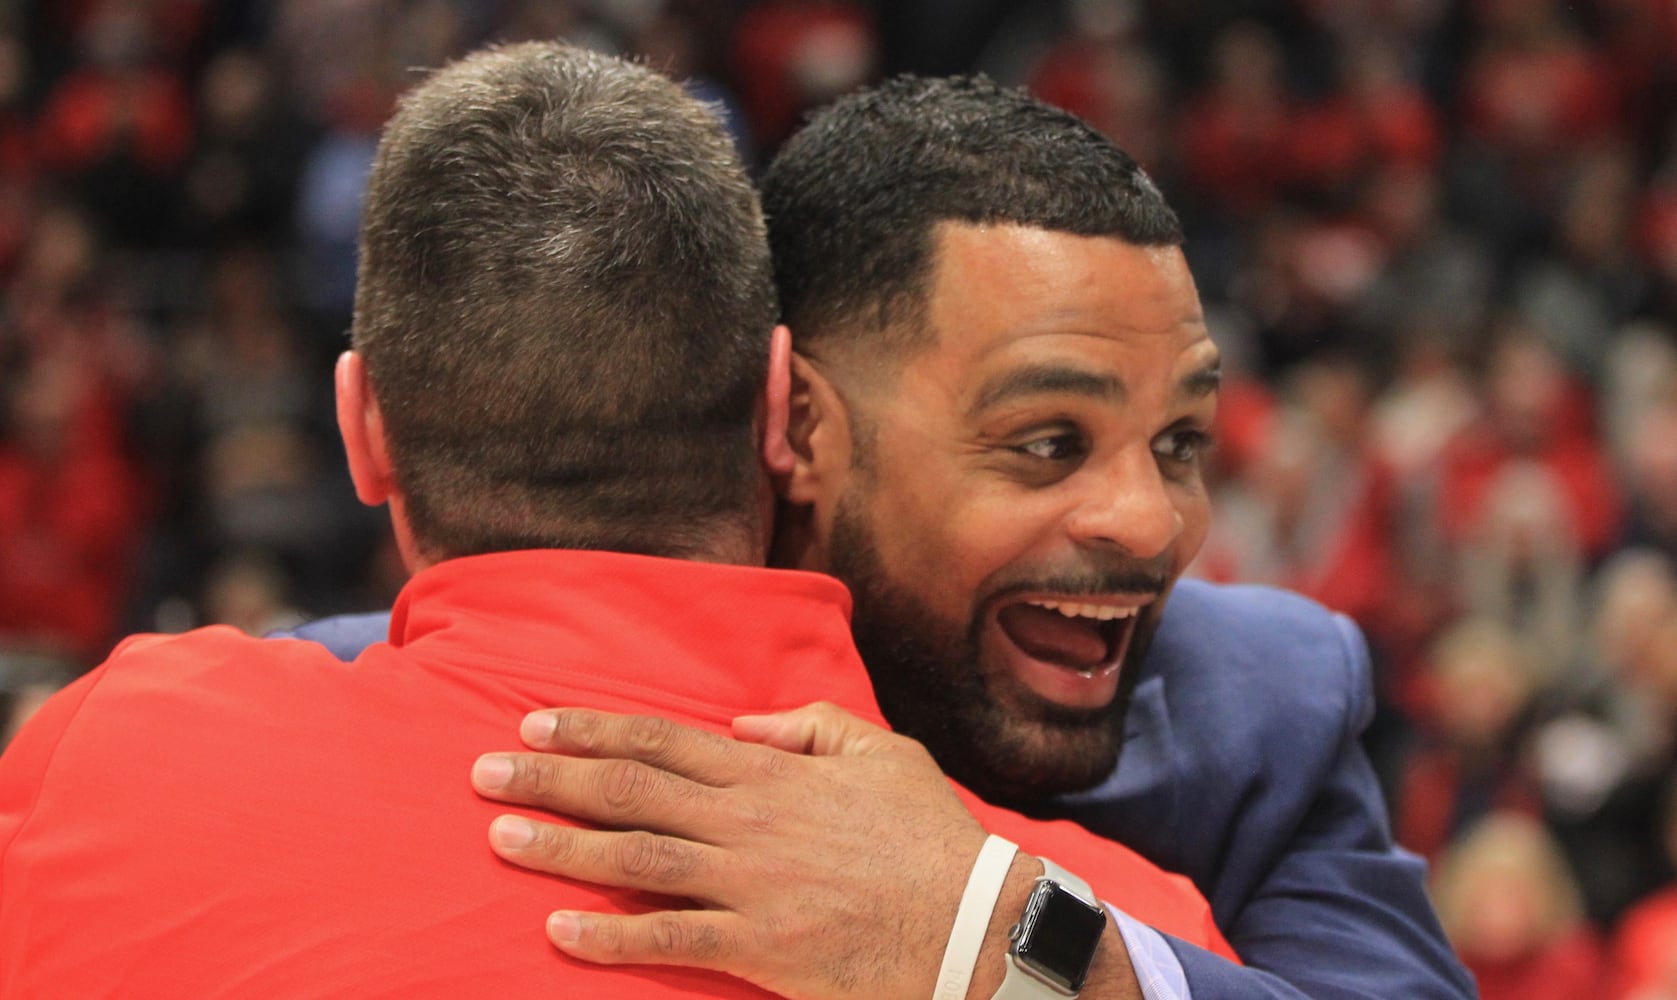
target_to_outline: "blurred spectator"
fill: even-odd
[[[1573,9],[1554,0],[1476,0],[1469,6],[1476,20],[1477,42],[1465,65],[1458,96],[1458,112],[1465,130],[1457,179],[1461,186],[1459,206],[1506,250],[1544,236],[1548,207],[1556,200],[1576,154],[1617,131],[1619,121],[1608,70],[1568,18]]]
[[[1677,560],[1677,390],[1672,396],[1643,411],[1630,429],[1625,460],[1625,474],[1631,505],[1626,544],[1656,549]]]
[[[1025,75],[1030,90],[1040,98],[1078,115],[1111,139],[1155,175],[1174,167],[1167,159],[1168,148],[1166,75],[1138,40],[1138,14],[1134,4],[1123,0],[1075,0],[1068,4],[1068,29],[1036,56]]]
[[[768,150],[789,136],[805,112],[872,79],[880,60],[873,21],[867,7],[844,0],[766,0],[749,6],[741,16],[733,40],[732,67],[738,83],[740,99],[759,144]]]
[[[1553,252],[1529,258],[1516,276],[1511,298],[1526,326],[1543,337],[1572,372],[1598,377],[1612,332],[1632,316],[1646,292],[1646,281],[1633,243],[1631,222],[1636,192],[1630,149],[1620,144],[1596,147],[1578,158],[1576,170],[1563,187],[1557,210]]]
[[[1677,107],[1677,64],[1673,64],[1672,53],[1677,51],[1677,8],[1665,0],[1598,0],[1599,14],[1604,23],[1602,33],[1605,59],[1626,117],[1635,132],[1645,137],[1656,137],[1665,125],[1672,108]]]
[[[193,486],[202,491],[202,503],[183,505],[189,526],[218,553],[260,548],[300,575],[310,587],[333,588],[332,572],[342,569],[334,558],[344,518],[331,498],[340,495],[326,418],[329,386],[321,376],[328,358],[312,359],[284,305],[284,280],[273,257],[256,246],[232,247],[212,265],[206,315],[178,331],[176,391],[192,401],[190,432],[195,453],[202,453],[203,467]],[[178,583],[176,593],[192,590]]]
[[[235,47],[216,54],[206,68],[199,88],[198,107],[200,124],[195,146],[183,170],[184,186],[180,205],[182,237],[191,244],[217,246],[248,238],[279,246],[289,238],[298,174],[308,139],[302,124],[282,100],[263,54]]]
[[[1677,561],[1677,420],[1677,338],[1667,327],[1640,324],[1622,330],[1608,353],[1607,378],[1603,379],[1603,406],[1612,432],[1613,456],[1627,493],[1628,514],[1623,545],[1659,550]]]
[[[1267,427],[1241,477],[1226,484],[1216,497],[1212,532],[1195,566],[1196,574],[1212,579],[1270,583],[1299,591],[1378,630],[1381,611],[1392,588],[1391,525],[1392,482],[1388,470],[1370,454],[1364,442],[1369,388],[1361,371],[1347,359],[1325,359],[1302,365],[1294,372],[1286,402]]]
[[[1585,139],[1603,136],[1612,129],[1616,109],[1599,60],[1568,18],[1575,5],[1563,5],[1555,0],[1474,0],[1471,6],[1481,32],[1479,45],[1468,61],[1461,99],[1467,133],[1523,159],[1558,153]]]
[[[29,53],[17,35],[0,29],[0,274],[7,274],[15,264],[27,234],[33,185],[41,168],[35,124],[26,105],[26,91],[32,66]]]
[[[1467,618],[1451,625],[1433,645],[1430,658],[1431,705],[1397,790],[1400,810],[1394,820],[1398,842],[1428,857],[1437,858],[1455,836],[1493,812],[1538,816],[1542,800],[1525,754],[1534,695],[1541,685],[1538,659],[1526,643],[1499,621]]]
[[[1375,165],[1368,174],[1353,212],[1379,246],[1380,267],[1344,311],[1350,338],[1365,357],[1402,378],[1411,346],[1403,341],[1418,336],[1429,342],[1416,347],[1420,352],[1455,360],[1485,322],[1490,303],[1493,276],[1483,242],[1443,216],[1437,174],[1408,165]]]
[[[1612,939],[1613,966],[1616,976],[1615,988],[1608,995],[1616,1000],[1677,1000],[1677,879],[1660,891],[1635,905],[1619,922]],[[1663,816],[1663,845],[1673,870],[1677,872],[1677,775],[1673,775],[1665,790]]]
[[[189,149],[194,126],[181,68],[160,59],[158,26],[146,17],[145,7],[116,0],[100,0],[83,21],[77,38],[83,60],[54,87],[41,114],[40,152],[45,166],[65,179],[109,235],[122,245],[151,246],[165,230],[177,175]]]
[[[1257,372],[1272,381],[1281,379],[1295,365],[1314,356],[1351,353],[1354,349],[1367,348],[1375,361],[1382,355],[1378,344],[1356,345],[1344,314],[1374,280],[1383,262],[1383,247],[1370,230],[1353,219],[1319,217],[1297,210],[1276,208],[1249,220],[1240,270],[1228,292],[1253,325]]]
[[[1449,851],[1434,877],[1434,898],[1446,932],[1477,981],[1482,1000],[1572,1000],[1599,995],[1605,970],[1599,940],[1584,920],[1575,883],[1553,841],[1536,820],[1517,814],[1496,813],[1483,820]]]
[[[1625,325],[1614,332],[1606,349],[1601,381],[1601,408],[1605,437],[1615,469],[1622,475],[1626,473],[1638,440],[1648,433],[1639,429],[1644,421],[1677,399],[1677,336],[1663,324],[1645,321]]]
[[[1511,572],[1533,572],[1548,569],[1547,559],[1600,558],[1617,539],[1622,523],[1619,498],[1603,448],[1595,434],[1592,403],[1585,387],[1565,370],[1551,348],[1524,326],[1508,323],[1495,333],[1483,367],[1481,385],[1485,408],[1483,416],[1454,439],[1442,458],[1439,518],[1445,537],[1456,545],[1507,563]]]
[[[1677,315],[1677,112],[1674,112],[1666,156],[1659,164],[1641,193],[1636,211],[1634,245],[1641,255],[1649,274],[1649,289],[1642,311],[1644,315],[1669,324],[1672,316]]]
[[[87,371],[64,357],[37,356],[25,362],[5,396],[5,439],[0,442],[0,590],[0,644],[61,653],[89,666],[114,637],[118,607],[128,581],[127,560],[136,540],[141,505],[138,478],[130,466],[98,386]]]
[[[1442,334],[1418,318],[1416,325],[1405,330],[1398,341],[1399,354],[1393,367],[1393,379],[1374,403],[1369,427],[1370,443],[1382,461],[1411,483],[1436,475],[1447,446],[1472,423],[1479,413],[1476,394],[1460,363]]]
[[[1383,39],[1360,35],[1344,43],[1336,55],[1341,84],[1335,91],[1299,113],[1290,136],[1295,183],[1333,204],[1347,204],[1359,186],[1377,170],[1431,171],[1442,154],[1442,135],[1436,116],[1426,96],[1404,66],[1401,53]]]
[[[6,291],[7,323],[0,331],[0,352],[7,356],[4,384],[0,384],[0,642],[60,652],[85,665],[98,660],[114,634],[147,504],[142,477],[132,462],[125,430],[132,385],[147,364],[138,343],[106,286],[101,250],[84,217],[69,206],[43,210],[32,228],[21,262]]]
[[[339,339],[348,326],[354,298],[357,232],[366,179],[375,153],[378,130],[391,108],[396,92],[388,81],[367,77],[346,82],[331,98],[325,130],[305,158],[299,183],[296,232],[302,263],[302,298],[314,317],[314,325],[319,337]]]
[[[1668,878],[1658,830],[1658,793],[1677,770],[1677,578],[1668,559],[1651,552],[1626,552],[1604,568],[1592,631],[1592,657],[1575,676],[1560,711],[1539,730],[1533,745],[1551,823],[1569,856],[1576,859],[1590,915],[1605,927],[1628,905]]]
[[[1240,225],[1272,205],[1287,184],[1290,148],[1291,100],[1285,88],[1282,51],[1270,29],[1257,22],[1242,22],[1223,30],[1213,45],[1209,83],[1187,101],[1179,128],[1182,161],[1187,178],[1212,210]]]
[[[277,630],[293,628],[305,619],[292,605],[288,595],[289,583],[282,570],[257,550],[231,555],[220,562],[209,575],[204,600],[205,613],[203,624],[226,624],[250,635],[261,636]]]

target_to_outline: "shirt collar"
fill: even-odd
[[[579,550],[529,550],[450,559],[417,573],[402,590],[392,614],[391,644],[449,660],[587,684],[638,687],[715,709],[723,715],[787,709],[827,699],[876,724],[883,723],[866,674],[849,635],[850,596],[840,582],[822,574]]]

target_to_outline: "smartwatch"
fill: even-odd
[[[1005,977],[992,1000],[1038,1000],[1042,998],[1075,997],[1083,988],[1109,917],[1086,883],[1046,859],[1041,859],[1045,872],[1037,879],[1019,922],[1011,930]]]

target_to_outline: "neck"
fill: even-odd
[[[762,567],[768,555],[771,506],[765,501],[737,518],[717,520],[701,535],[687,537],[679,558],[705,563]],[[410,576],[451,557],[448,553],[438,553],[414,535],[402,495],[396,494],[389,499],[389,511],[398,549]],[[610,547],[601,547],[608,551],[616,551]]]
[[[814,528],[813,506],[795,506],[782,503],[775,516],[775,530],[768,552],[768,564],[775,567],[827,572],[827,561],[816,541],[817,534]]]
[[[740,530],[718,531],[701,540],[699,546],[685,557],[693,561],[720,564],[763,567],[767,554],[763,532],[753,525]]]

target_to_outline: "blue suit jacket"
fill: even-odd
[[[1137,850],[1163,868],[1188,875],[1208,898],[1220,927],[1250,968],[1243,969],[1174,941],[1196,999],[1265,997],[1406,1000],[1474,997],[1476,988],[1449,948],[1424,893],[1424,864],[1393,844],[1380,789],[1359,740],[1373,710],[1370,660],[1362,635],[1351,621],[1297,595],[1262,587],[1221,586],[1185,579],[1176,586],[1135,691],[1119,767],[1099,788],[1059,800],[1054,811]]]
[[[1373,710],[1370,665],[1362,635],[1350,621],[1298,596],[1266,588],[1217,586],[1185,579],[1176,587],[1135,692],[1119,768],[1101,787],[1045,805],[1044,814],[1065,816],[1133,848],[1164,868],[1189,876],[1207,897],[1226,936],[1247,963],[1244,968],[1172,939],[1195,1000],[1334,1000],[1442,1000],[1475,997],[1473,982],[1453,956],[1423,892],[1423,863],[1393,845],[1378,785],[1358,740]],[[387,614],[331,618],[301,626],[292,635],[321,642],[345,660],[387,635]]]

